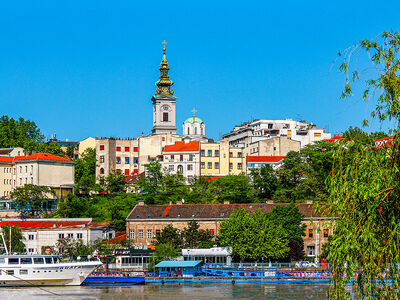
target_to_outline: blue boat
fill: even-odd
[[[129,276],[126,274],[117,273],[117,274],[104,273],[100,273],[96,272],[97,273],[93,273],[89,276],[83,281],[82,285],[91,286],[125,286],[136,285],[145,283],[145,278],[136,276]]]

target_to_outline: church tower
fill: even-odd
[[[176,134],[176,121],[175,117],[176,113],[176,101],[177,97],[173,96],[174,93],[172,88],[173,82],[169,78],[168,72],[169,70],[169,65],[166,58],[166,49],[165,47],[166,43],[164,40],[163,45],[163,58],[159,68],[160,72],[159,80],[156,82],[157,88],[156,93],[152,96],[153,110],[153,123],[152,134]]]

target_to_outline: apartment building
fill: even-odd
[[[162,159],[162,163],[163,169],[167,174],[175,174],[179,171],[185,178],[192,178],[196,176],[200,176],[200,141],[194,141],[186,142],[182,141],[178,141],[174,144],[165,146],[163,153]]]
[[[284,136],[288,137],[290,139],[300,142],[300,147],[302,148],[306,145],[317,141],[331,138],[331,134],[325,132],[325,129],[316,127],[313,123],[308,123],[304,121],[295,121],[291,119],[287,119],[283,120],[256,120],[252,122],[246,122],[240,125],[235,126],[232,131],[222,136],[225,140],[226,137],[232,147],[245,147],[246,138],[253,137],[259,137],[260,139],[267,139],[275,137]]]
[[[270,165],[275,170],[280,168],[283,162],[283,160],[285,156],[247,156],[246,159],[246,175],[249,175],[252,169],[259,169],[263,167],[263,166]]]
[[[14,178],[13,177],[13,157],[4,156],[0,156],[0,199],[10,199],[10,196],[13,189]]]

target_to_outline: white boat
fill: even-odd
[[[93,261],[80,261],[60,262],[57,256],[47,255],[37,255],[19,254],[15,255],[11,254],[6,254],[4,255],[0,255],[0,287],[5,286],[49,286],[72,285],[80,285],[92,271],[103,264],[99,260]]]

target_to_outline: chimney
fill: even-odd
[[[224,203],[225,204],[230,204],[230,201],[229,200],[225,200]]]
[[[268,204],[274,204],[274,201],[273,200],[269,200],[265,202]]]
[[[139,200],[138,201],[138,205],[142,206],[145,205],[144,201],[145,200],[141,199]]]

